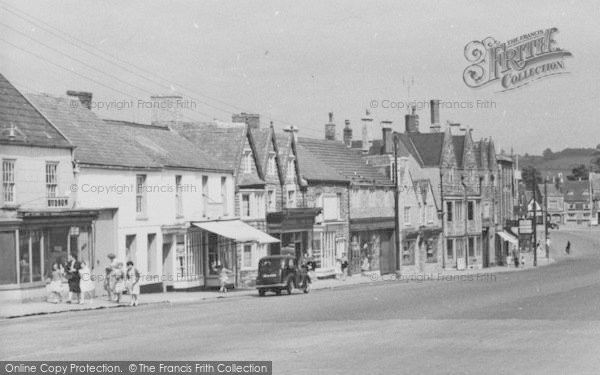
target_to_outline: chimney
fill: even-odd
[[[77,91],[70,90],[65,93],[69,96],[76,97],[77,97],[82,105],[86,108],[91,110],[93,94],[91,92]]]
[[[232,117],[232,122],[239,123],[245,123],[251,129],[259,129],[260,127],[260,118],[259,114],[251,114],[243,112],[239,114],[233,114]]]
[[[371,132],[371,129],[373,118],[371,118],[370,113],[367,109],[366,114],[364,118],[361,119],[363,127],[362,128],[362,152],[366,154],[367,153],[369,152],[371,145],[372,140],[370,136]]]
[[[449,121],[447,121],[448,126],[450,129],[451,136],[452,135],[459,135],[460,131],[460,123],[453,123]]]
[[[329,121],[325,126],[325,139],[330,140],[334,140],[336,139],[335,124],[333,121],[333,112],[329,112]]]
[[[431,122],[430,131],[430,132],[435,133],[439,133],[441,129],[441,127],[439,121],[439,114],[440,100],[435,99],[430,101]]]
[[[419,131],[419,117],[416,113],[416,108],[414,105],[412,108],[412,113],[410,114],[405,115],[405,129],[406,133],[418,133]]]
[[[382,139],[383,143],[382,152],[384,154],[389,154],[393,153],[393,146],[392,125],[392,121],[381,121],[382,133]]]
[[[348,119],[346,120],[345,121],[345,126],[343,130],[343,140],[347,147],[352,147],[352,129],[350,126],[350,120]]]
[[[151,124],[155,126],[167,126],[171,124],[178,124],[181,120],[181,114],[180,110],[183,100],[182,96],[174,95],[168,95],[166,96],[151,96],[152,106],[152,111]]]

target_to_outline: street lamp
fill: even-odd
[[[395,218],[395,244],[397,257],[396,264],[397,268],[396,272],[399,277],[401,273],[401,255],[402,253],[400,247],[400,230],[399,219],[400,221],[399,212],[399,190],[398,167],[398,145],[399,139],[397,134],[393,134],[394,150],[394,166],[393,170],[394,176],[393,178],[394,182],[394,200],[395,204],[394,208]]]

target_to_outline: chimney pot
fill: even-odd
[[[416,113],[416,108],[414,105],[412,108],[412,113],[410,114],[405,115],[405,129],[406,133],[419,133],[419,117]]]
[[[352,147],[352,134],[353,132],[351,127],[350,126],[350,120],[346,119],[345,122],[345,126],[343,132],[343,140],[347,147]]]
[[[382,131],[382,139],[383,143],[382,152],[384,154],[389,154],[393,153],[392,127],[392,121],[381,121]]]
[[[89,92],[69,90],[66,93],[68,96],[77,97],[81,104],[86,108],[91,110],[93,93]]]
[[[335,123],[333,123],[333,114],[331,111],[329,114],[329,121],[325,126],[325,139],[330,140],[335,140],[336,136]]]
[[[372,139],[370,135],[372,130],[372,124],[373,118],[370,117],[370,113],[367,108],[365,117],[361,119],[363,124],[362,131],[362,152],[365,154],[369,152],[371,145]]]
[[[251,129],[259,129],[260,127],[260,115],[258,114],[254,114],[242,112],[239,114],[233,114],[232,117],[232,122],[239,123],[245,123]]]

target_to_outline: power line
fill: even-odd
[[[162,86],[170,87],[172,81],[167,78],[159,76],[137,65],[132,64],[104,51],[85,41],[75,37],[51,25],[40,19],[9,5],[0,0],[1,7],[16,16],[30,23],[68,43],[90,54],[100,58],[110,63],[139,77]],[[114,60],[133,67],[136,69],[168,82],[168,85],[147,77],[133,70],[118,64],[101,55],[87,49],[68,40],[54,32],[48,30],[42,26],[26,18],[30,18],[80,43],[85,45],[94,50],[98,51]],[[176,82],[172,82],[182,88],[197,95],[210,99],[242,112],[255,112],[253,111],[245,110],[237,106],[199,92]],[[195,101],[226,113],[231,114],[229,110],[224,109],[202,101],[192,97]],[[296,125],[290,122],[268,116],[272,120],[279,123],[300,128]],[[314,135],[318,132],[309,129],[303,129],[303,131],[313,132]],[[25,15],[25,16],[15,13],[17,12]]]

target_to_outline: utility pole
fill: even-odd
[[[395,218],[395,241],[396,253],[397,257],[396,262],[397,269],[396,272],[398,276],[400,276],[401,268],[402,252],[400,247],[400,243],[399,206],[399,190],[398,167],[398,138],[396,134],[393,135],[394,147],[394,162],[393,175],[394,187],[394,200],[395,204],[394,208]]]
[[[468,269],[468,253],[469,249],[468,238],[468,207],[467,190],[467,186],[465,182],[464,183],[465,177],[464,174],[461,178],[461,183],[463,187],[464,193],[463,201],[464,229],[464,238],[463,249],[465,252],[465,269]]]
[[[545,212],[544,226],[545,236],[545,253],[547,261],[549,261],[549,256],[548,235],[548,194],[547,189],[548,177],[546,176],[544,180],[544,198],[545,204],[544,202]]]
[[[536,192],[537,188],[537,182],[534,175],[533,194],[533,233],[534,237],[533,252],[534,257],[533,264],[534,267],[537,266],[537,206],[537,196]]]

